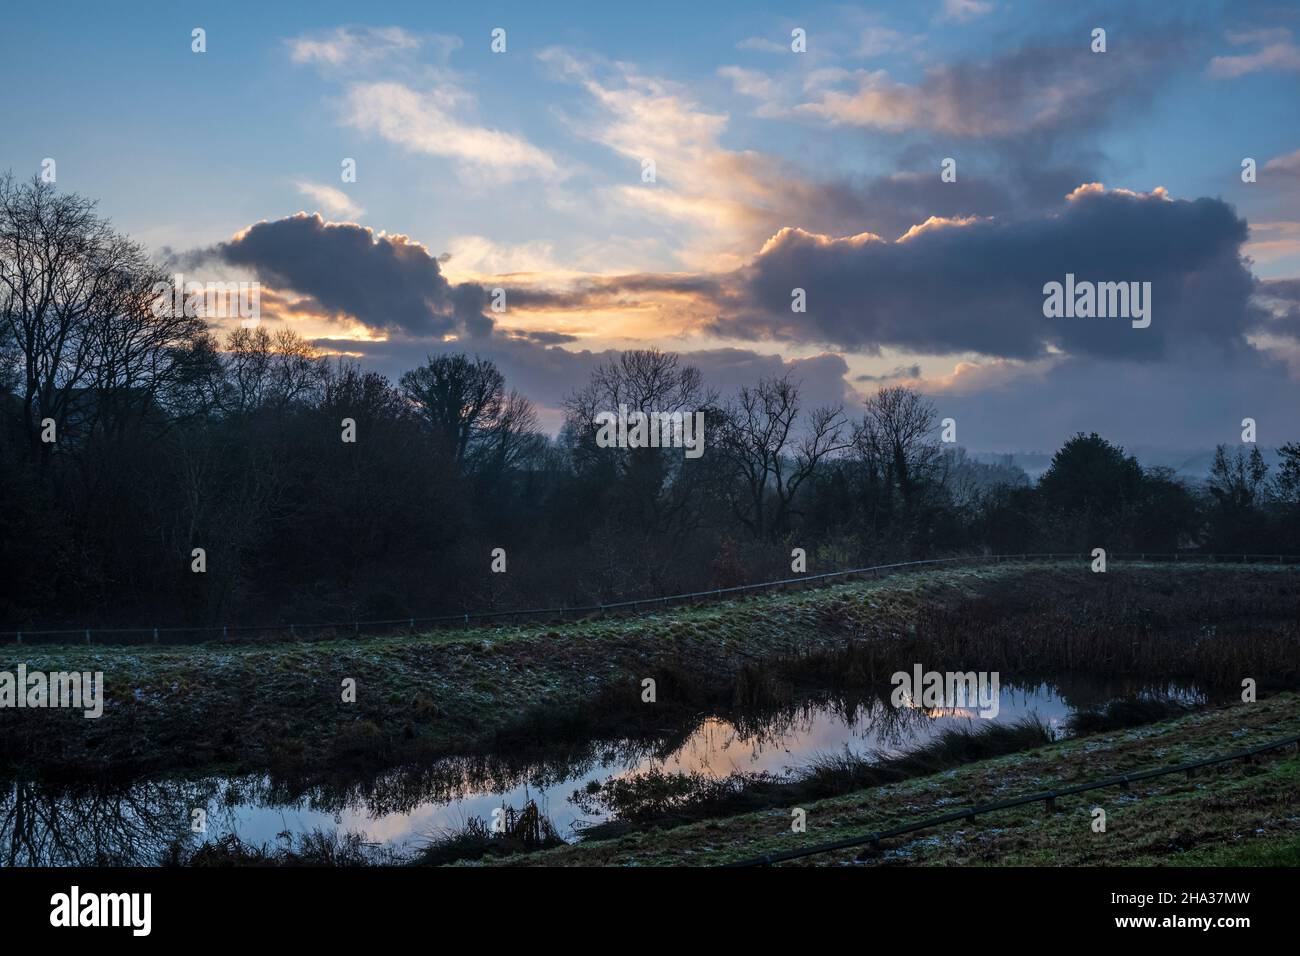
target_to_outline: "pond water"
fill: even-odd
[[[920,746],[948,727],[983,725],[973,710],[897,708],[878,698],[852,703],[821,697],[775,713],[743,717],[707,717],[688,726],[665,731],[658,740],[598,742],[564,746],[552,754],[522,760],[503,755],[460,757],[301,793],[263,776],[150,779],[115,787],[68,789],[21,781],[0,784],[0,863],[5,865],[150,864],[175,839],[195,841],[190,825],[196,809],[206,814],[206,831],[200,839],[214,840],[232,832],[246,843],[280,845],[284,834],[302,835],[317,829],[361,834],[365,840],[405,853],[434,837],[462,827],[471,816],[490,820],[493,809],[534,800],[562,836],[570,838],[604,817],[585,812],[570,798],[591,783],[652,770],[723,777],[738,772],[796,773],[819,755],[847,751],[868,756],[890,756]],[[1159,687],[1059,680],[1030,686],[1000,686],[996,723],[1010,723],[1033,714],[1062,736],[1070,713],[1125,697],[1152,695],[1203,704],[1199,690],[1182,684]]]

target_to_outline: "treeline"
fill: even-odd
[[[296,622],[382,619],[458,611],[621,600],[790,575],[792,548],[806,550],[809,572],[914,557],[1044,550],[1189,550],[1294,552],[1300,523],[1300,445],[1287,445],[1274,475],[1256,450],[1220,448],[1208,484],[1191,486],[1164,469],[1147,469],[1096,435],[1070,438],[1037,485],[1014,465],[978,463],[941,441],[935,408],[906,388],[882,388],[859,409],[805,407],[798,383],[787,375],[720,397],[684,357],[654,350],[626,352],[598,368],[566,401],[564,427],[556,438],[541,433],[533,405],[488,360],[453,354],[433,356],[395,381],[327,356],[288,330],[240,328],[222,338],[202,320],[158,303],[156,285],[170,281],[139,246],[115,232],[82,197],[0,179],[0,627]],[[705,412],[705,453],[691,460],[678,448],[600,448],[596,415],[621,407],[643,412]],[[497,548],[504,549],[504,574],[492,571]]]

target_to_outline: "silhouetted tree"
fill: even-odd
[[[1206,487],[1215,503],[1210,518],[1210,547],[1217,551],[1263,550],[1268,547],[1265,538],[1263,503],[1268,492],[1267,479],[1268,466],[1257,446],[1252,445],[1248,455],[1240,445],[1231,452],[1223,445],[1218,445]]]
[[[1055,532],[1062,544],[1080,551],[1102,546],[1117,551],[1130,540],[1131,528],[1125,524],[1137,502],[1142,488],[1142,471],[1135,458],[1125,455],[1123,449],[1092,433],[1086,436],[1080,432],[1068,440],[1056,453],[1037,486],[1048,520],[1055,525]]]
[[[720,451],[729,467],[727,497],[733,516],[757,539],[777,539],[787,531],[790,519],[796,511],[796,497],[826,458],[850,447],[844,435],[847,430],[842,407],[820,407],[800,416],[799,387],[788,373],[782,377],[763,379],[754,387],[744,387],[720,417]]]

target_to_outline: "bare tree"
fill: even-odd
[[[502,401],[496,418],[483,431],[475,457],[477,466],[495,474],[501,474],[519,466],[538,451],[543,441],[534,404],[516,390],[511,390]]]
[[[936,412],[931,402],[913,390],[900,386],[881,389],[866,401],[866,414],[854,431],[853,442],[859,458],[874,473],[883,477],[887,485],[897,490],[906,508],[915,503],[919,493],[935,476],[942,465],[939,443],[932,438],[936,428]]]
[[[1257,446],[1247,454],[1239,447],[1230,453],[1225,445],[1217,445],[1207,485],[1209,492],[1222,508],[1231,512],[1247,510],[1254,506],[1269,490],[1265,480],[1269,468]]]
[[[217,784],[205,781],[146,781],[130,785],[96,784],[84,787],[69,787],[23,780],[10,782],[0,792],[0,864],[7,866],[157,866],[171,844],[192,842],[189,824],[191,808],[210,806],[218,795]]]
[[[166,415],[150,413],[176,409],[189,382],[207,361],[200,344],[207,331],[204,321],[171,306],[156,291],[168,284],[165,272],[144,260],[142,252],[118,264],[120,289],[114,310],[95,316],[87,331],[90,347],[90,373],[87,380],[93,393],[90,409],[93,425],[118,438],[129,427],[150,419],[164,426]]]
[[[722,416],[721,447],[730,467],[727,496],[734,516],[758,539],[776,539],[787,529],[799,488],[812,477],[823,460],[851,445],[845,438],[846,421],[841,407],[822,407],[814,409],[800,422],[799,387],[788,374],[781,377],[762,380],[754,388],[744,387]]]
[[[238,328],[229,334],[224,358],[225,375],[218,392],[218,402],[227,414],[239,415],[270,406],[284,406],[318,397],[327,377],[327,366],[318,349],[291,329],[281,328],[273,334],[263,325],[252,328]]]
[[[652,349],[627,351],[593,369],[589,382],[566,398],[566,433],[576,468],[582,473],[606,475],[606,491],[617,489],[617,506],[630,528],[643,533],[664,532],[678,541],[698,524],[703,469],[684,466],[680,450],[657,447],[602,449],[596,446],[596,416],[602,412],[618,412],[623,405],[629,413],[687,415],[707,411],[716,403],[716,395],[705,388],[699,368],[683,363],[679,354]]]
[[[504,377],[491,360],[455,355],[428,356],[424,365],[403,374],[399,383],[403,393],[432,432],[435,438],[454,459],[460,468],[466,469],[485,438],[500,429],[503,412],[508,402],[505,392]],[[520,425],[527,424],[520,408],[517,403],[511,414]]]
[[[0,180],[0,328],[8,347],[5,360],[23,403],[24,422],[30,445],[46,462],[54,444],[41,441],[43,419],[52,419],[60,436],[75,416],[78,431],[88,435],[101,427],[117,434],[169,400],[193,370],[205,324],[159,299],[158,290],[167,285],[165,273],[150,263],[144,247],[117,233],[95,213],[95,203],[74,194],[59,195],[51,184],[36,179],[19,185],[8,175]]]
[[[37,179],[20,184],[8,175],[0,179],[0,320],[20,354],[23,367],[20,386],[26,432],[33,451],[46,463],[54,446],[41,440],[43,419],[52,419],[59,431],[65,427],[79,391],[93,376],[97,351],[104,341],[96,326],[97,319],[119,315],[137,290],[136,276],[146,263],[142,247],[115,233],[106,220],[96,215],[94,202],[74,194],[58,195],[53,185]]]
[[[653,349],[627,351],[595,368],[587,385],[573,393],[565,402],[569,420],[583,431],[595,433],[595,416],[602,411],[616,411],[624,404],[630,412],[682,412],[700,410],[713,403],[714,395],[705,389],[699,368],[682,363],[679,354]]]
[[[1278,499],[1289,504],[1300,504],[1300,442],[1288,442],[1278,448],[1279,460],[1278,472],[1274,480],[1274,493]]]

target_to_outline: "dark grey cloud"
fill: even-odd
[[[1259,294],[1264,297],[1293,303],[1300,304],[1300,279],[1286,278],[1288,279],[1272,279],[1262,280],[1259,284]]]
[[[578,336],[554,331],[536,330],[507,330],[502,333],[507,338],[523,340],[545,346],[565,344],[578,341]]]
[[[529,309],[569,310],[616,307],[620,305],[634,305],[638,303],[637,296],[663,292],[700,295],[715,298],[725,294],[719,277],[700,274],[672,273],[661,274],[645,273],[595,277],[578,280],[561,289],[538,288],[527,285],[511,285],[511,276],[502,276],[499,285],[506,290],[508,306]]]
[[[1256,282],[1239,254],[1248,228],[1228,204],[1215,199],[1169,200],[1158,196],[1092,192],[1083,194],[1048,214],[1013,220],[991,220],[924,230],[903,242],[835,239],[787,229],[769,242],[751,265],[736,273],[732,308],[710,323],[713,332],[742,339],[772,338],[870,353],[890,347],[926,354],[970,353],[1021,359],[1043,356],[1054,347],[1067,352],[1153,360],[1176,344],[1205,339],[1228,351],[1245,347],[1245,334],[1262,320],[1262,310],[1250,301]],[[1045,318],[1042,312],[1044,283],[1063,280],[1068,272],[1083,282],[1152,282],[1151,327],[1134,330],[1125,319]],[[806,289],[807,312],[791,312],[791,289]]]
[[[1260,330],[1269,334],[1286,337],[1300,341],[1300,279],[1272,279],[1259,282],[1257,295],[1261,302],[1268,310],[1270,318],[1261,324]]]
[[[895,381],[902,379],[918,379],[921,375],[921,369],[919,363],[908,366],[899,366],[886,373],[877,375],[869,374],[860,374],[853,379],[858,382],[875,383],[881,383]]]
[[[263,282],[280,291],[291,290],[314,301],[327,313],[348,315],[374,329],[403,331],[415,335],[438,335],[461,330],[474,337],[489,335],[494,323],[483,313],[488,300],[484,289],[474,284],[452,285],[442,274],[438,260],[419,244],[401,236],[384,236],[358,224],[325,222],[319,215],[300,214],[283,219],[259,222],[235,238],[202,253],[230,265],[248,268]]]

